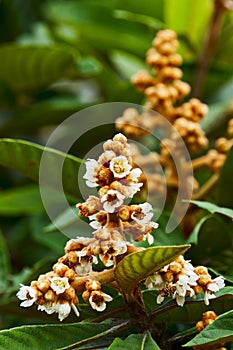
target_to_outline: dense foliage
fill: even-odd
[[[81,0],[38,1],[2,0],[0,4],[0,176],[1,184],[0,213],[1,217],[0,252],[0,349],[7,349],[127,349],[132,346],[136,349],[177,349],[184,345],[188,348],[203,349],[231,349],[233,340],[233,319],[232,315],[233,297],[233,234],[232,163],[233,39],[233,16],[231,0],[163,0],[159,1]],[[112,224],[117,220],[135,242],[125,243],[114,250],[93,254],[95,242],[91,242],[92,255],[98,256],[98,264],[93,264],[93,276],[103,284],[103,291],[95,287],[75,288],[79,298],[78,310],[61,324],[56,315],[37,311],[35,305],[28,309],[22,308],[16,295],[21,284],[28,285],[51,270],[56,261],[63,256],[68,239],[62,232],[72,232],[68,238],[88,235],[85,224],[78,233],[76,229],[82,222],[86,199],[76,173],[84,174],[83,168],[89,151],[98,144],[113,138],[120,131],[127,136],[136,138],[138,142],[157,156],[167,178],[164,184],[153,172],[141,178],[143,190],[125,198],[134,197],[132,207],[126,205],[131,223],[140,204],[146,202],[146,181],[155,184],[153,208],[154,219],[159,225],[151,224],[151,209],[144,214],[149,220],[139,220],[140,228],[135,235],[131,232],[124,215],[116,218],[103,199],[106,220]],[[121,118],[115,126],[115,118],[122,115],[109,116],[109,121],[95,123],[82,133],[81,123],[76,132],[80,137],[73,143],[68,155],[59,148],[45,148],[48,138],[58,125],[75,112],[82,111],[87,107],[106,102],[122,102],[122,107],[142,105],[160,113],[175,126],[191,154],[193,195],[186,200],[187,213],[179,225],[173,225],[172,232],[166,233],[168,220],[175,220],[173,209],[177,184],[171,176],[172,165],[163,148],[148,132],[142,123],[138,135],[137,122],[129,131]],[[216,290],[210,292],[203,281],[200,292],[190,284],[182,301],[170,290],[171,284],[164,277],[174,262],[196,270],[188,265],[187,260],[196,265],[208,267],[208,283],[215,283]],[[174,70],[164,71],[165,64],[160,62],[161,44],[153,42],[155,35],[168,28],[177,33],[179,47],[173,63],[166,64]],[[51,199],[51,206],[58,208],[52,222],[41,198],[40,163],[44,156],[46,160],[46,196]],[[196,120],[189,120],[192,130],[197,130],[198,138],[188,138],[183,132],[188,123],[180,123],[189,104],[200,111]],[[56,180],[59,164],[62,164],[62,189],[70,205],[71,211],[59,209],[60,197]],[[168,101],[167,88],[172,93],[173,83],[181,80],[182,69],[185,94]],[[109,183],[97,182],[97,186],[110,186],[113,181],[113,166],[109,158],[106,174],[110,177]],[[90,300],[92,291],[103,297],[104,307],[100,307]],[[146,159],[137,154],[136,166],[130,157],[125,167],[134,168]],[[159,206],[165,185],[167,196],[162,213]],[[203,291],[216,294],[209,306]],[[156,95],[158,86],[167,93],[163,97]],[[136,180],[128,179],[131,170],[127,170],[123,178],[136,184]],[[103,266],[113,259],[114,271]],[[164,278],[162,287],[156,284],[158,275]],[[137,75],[140,70],[146,70],[146,86],[144,76]],[[65,312],[55,310],[61,321]],[[20,299],[28,301],[27,297],[23,298],[25,290],[21,289]],[[225,278],[225,288],[220,281],[220,276]],[[65,259],[61,261],[73,269]],[[189,192],[189,182],[184,190]],[[142,234],[142,225],[147,225]],[[185,253],[185,262],[180,256]],[[132,117],[131,111],[125,118]]]

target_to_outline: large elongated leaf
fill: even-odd
[[[43,152],[46,156],[46,160],[48,175],[43,181],[43,185],[57,189],[61,186],[56,182],[60,180],[53,174],[57,174],[61,166],[63,166],[62,170],[63,172],[63,188],[65,193],[75,197],[80,198],[80,193],[77,184],[78,169],[82,161],[75,157],[54,149],[49,148],[45,148],[39,145],[29,142],[21,140],[5,139],[0,139],[0,164],[15,170],[30,178],[35,181],[39,181],[39,176],[40,162]]]
[[[151,38],[147,27],[140,23],[131,22],[118,18],[114,18],[114,13],[111,7],[111,2],[81,1],[58,2],[50,1],[45,4],[44,11],[46,17],[51,21],[60,25],[68,25],[69,31],[72,27],[76,33],[76,41],[87,41],[89,45],[99,50],[108,50],[113,48],[126,50],[141,55],[149,48]]]
[[[15,349],[26,350],[39,350],[43,349],[50,350],[64,349],[72,346],[77,343],[77,345],[90,340],[90,342],[101,337],[114,333],[122,329],[127,324],[116,324],[109,322],[105,322],[97,324],[91,323],[82,323],[55,325],[47,325],[25,326],[13,328],[9,330],[4,330],[0,332],[0,348],[3,350]]]
[[[231,310],[219,316],[218,317],[215,321],[206,327],[206,328],[190,341],[183,346],[186,347],[194,347],[206,344],[211,345],[211,346],[216,345],[216,349],[218,344],[220,347],[222,342],[223,343],[228,342],[233,342],[233,310]]]
[[[40,192],[38,186],[32,185],[22,187],[0,192],[0,215],[9,216],[25,215],[39,213],[44,210],[41,201]]]
[[[216,213],[224,215],[232,219],[233,219],[233,210],[229,208],[221,207],[218,206],[212,203],[204,201],[199,201],[191,200],[189,202],[198,206],[199,207],[204,209],[208,211],[212,214]]]
[[[21,46],[13,44],[1,46],[0,49],[0,54],[1,58],[0,63],[0,81],[4,82],[13,90],[17,92],[25,91],[29,92],[43,88],[55,81],[66,76],[71,70],[76,68],[74,57],[69,51],[55,46],[53,47],[45,47]]]
[[[160,349],[153,339],[149,333],[147,333],[143,335],[141,334],[133,334],[129,336],[124,340],[119,339],[121,338],[116,338],[114,341],[108,349],[111,350],[127,350],[131,348],[135,350],[160,350]]]
[[[180,246],[160,246],[149,248],[139,252],[133,253],[125,257],[117,266],[115,270],[115,275],[117,282],[123,290],[128,291],[133,289],[137,284],[148,276],[157,271],[172,261],[177,257],[185,252],[191,245],[182,245]]]
[[[211,2],[208,0],[197,0],[193,2],[189,2],[185,0],[165,0],[164,11],[165,22],[168,28],[175,30],[178,34],[182,34],[187,35],[196,46],[199,47],[203,39],[203,30],[204,32],[209,18],[211,14]]]
[[[202,315],[205,311],[212,310],[219,314],[232,310],[233,306],[233,287],[223,287],[219,292],[215,293],[216,298],[210,301],[210,305],[206,306],[203,299],[193,300],[186,301],[183,307],[178,307],[175,301],[169,302],[166,304],[161,306],[154,311],[152,318],[155,322],[166,322],[171,323],[190,324],[194,325],[197,321],[202,319]]]

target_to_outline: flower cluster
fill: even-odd
[[[182,104],[177,103],[190,93],[191,89],[189,85],[181,80],[183,73],[179,67],[182,63],[182,58],[177,52],[178,44],[177,36],[174,31],[166,29],[158,31],[156,36],[152,43],[152,47],[147,51],[146,62],[151,69],[152,74],[146,71],[140,71],[133,76],[132,81],[136,88],[145,95],[146,99],[145,108],[159,113],[164,117],[171,122],[184,141],[187,147],[191,153],[197,153],[208,145],[208,140],[199,123],[202,118],[208,113],[208,107],[195,97]],[[154,112],[154,116],[147,111],[140,116],[135,109],[130,108],[125,111],[121,117],[116,120],[116,127],[125,134],[133,137],[137,137],[150,132],[154,127],[163,127],[161,118],[158,118]]]
[[[97,259],[96,256],[92,255],[88,245],[94,240],[82,237],[68,241],[65,248],[65,255],[58,259],[57,263],[53,266],[53,270],[45,274],[39,276],[38,280],[31,282],[30,286],[26,286],[22,285],[16,296],[22,301],[20,306],[25,307],[29,307],[36,303],[39,311],[44,311],[48,314],[58,313],[58,317],[60,321],[64,320],[70,313],[72,308],[77,316],[80,316],[77,308],[79,301],[77,294],[83,293],[84,297],[84,301],[91,305],[92,308],[98,311],[103,311],[106,307],[106,301],[112,301],[111,297],[101,291],[101,286],[100,282],[94,280],[93,275],[91,278],[92,267],[92,263],[97,263]],[[86,296],[88,292],[89,297]]]
[[[207,311],[203,313],[203,316],[202,320],[197,322],[196,324],[196,328],[197,332],[200,332],[206,327],[212,323],[217,319],[217,316],[214,311]],[[228,350],[224,347],[222,346],[226,343],[222,343],[220,344],[208,345],[198,346],[198,349],[207,350]],[[194,349],[196,348],[195,346]]]
[[[89,187],[99,187],[98,196],[90,196],[85,203],[77,204],[80,216],[88,217],[90,221],[90,226],[96,230],[94,233],[95,243],[93,245],[95,251],[100,257],[104,264],[112,264],[115,256],[125,253],[127,251],[127,247],[125,235],[130,235],[134,241],[140,241],[148,238],[149,243],[153,243],[153,237],[150,233],[159,225],[151,220],[153,216],[152,210],[152,206],[148,203],[137,205],[124,205],[126,199],[131,198],[140,190],[142,183],[138,182],[142,172],[139,168],[133,168],[131,152],[130,146],[127,143],[126,137],[121,134],[116,134],[113,139],[104,143],[103,147],[104,151],[100,156],[98,160],[89,159],[87,163],[87,171],[84,177]]]
[[[97,161],[89,159],[86,164],[87,171],[84,177],[89,187],[98,187],[98,196],[91,196],[83,203],[77,204],[81,216],[90,218],[90,225],[94,230],[92,238],[79,237],[69,240],[65,247],[65,254],[59,259],[50,272],[39,276],[38,280],[31,282],[30,286],[22,285],[17,295],[21,302],[21,307],[30,307],[35,303],[40,311],[44,311],[49,314],[57,313],[60,321],[66,318],[73,308],[75,315],[79,316],[78,307],[79,302],[78,295],[81,294],[83,300],[98,312],[106,309],[106,303],[111,301],[112,297],[101,290],[102,278],[105,284],[111,283],[112,277],[110,270],[104,270],[98,273],[92,270],[92,266],[101,260],[105,266],[116,265],[116,256],[122,256],[132,249],[132,245],[125,239],[128,233],[136,242],[147,238],[150,244],[154,241],[151,232],[159,225],[152,221],[152,206],[148,203],[136,205],[128,205],[124,204],[125,199],[132,198],[136,192],[140,190],[142,184],[138,182],[141,172],[140,168],[133,168],[131,152],[125,136],[118,134],[103,144],[104,151]],[[100,277],[106,272],[105,279]]]
[[[148,288],[153,288],[159,292],[157,299],[157,303],[161,303],[165,298],[169,296],[176,300],[177,304],[180,306],[184,305],[186,297],[195,297],[204,291],[204,301],[206,305],[209,305],[209,300],[215,297],[214,293],[220,290],[224,285],[224,280],[222,276],[212,279],[207,269],[203,266],[194,267],[190,262],[185,260],[183,256],[180,256],[169,264],[165,266],[160,270],[147,278],[145,283]]]

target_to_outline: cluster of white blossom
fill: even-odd
[[[224,278],[221,276],[212,279],[206,267],[202,266],[194,267],[189,261],[185,260],[183,256],[179,256],[175,261],[165,266],[160,270],[147,278],[145,282],[147,288],[153,288],[158,291],[157,302],[159,304],[163,302],[165,298],[169,296],[176,300],[177,304],[180,306],[184,305],[186,297],[194,297],[204,291],[204,301],[206,305],[209,305],[209,300],[215,298],[214,293],[224,287]]]

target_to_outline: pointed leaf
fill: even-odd
[[[159,346],[154,341],[149,333],[147,333],[143,335],[141,334],[133,334],[129,336],[124,340],[119,339],[121,338],[116,338],[109,348],[107,349],[112,350],[127,350],[131,348],[135,350],[160,350]]]
[[[107,321],[100,324],[79,322],[81,323],[68,324],[25,326],[13,328],[9,330],[4,330],[0,332],[0,346],[1,350],[15,349],[26,350],[39,350],[43,349],[50,350],[64,349],[67,347],[71,348],[75,343],[80,344],[89,339],[91,341],[105,335],[116,332],[125,327],[126,323],[118,324]]]
[[[43,88],[56,81],[61,78],[65,77],[71,69],[76,67],[73,55],[67,50],[55,46],[53,47],[20,46],[15,44],[11,44],[0,47],[0,54],[1,58],[0,63],[0,80],[7,84],[13,91],[18,92],[25,91],[29,92]]]
[[[57,181],[61,181],[55,176],[51,176],[51,174],[57,174],[62,167],[63,175],[63,188],[65,193],[77,198],[80,198],[80,193],[77,184],[78,183],[77,179],[79,166],[83,161],[71,155],[68,155],[60,151],[50,148],[46,148],[36,144],[27,141],[11,139],[0,139],[0,164],[7,167],[15,170],[35,181],[39,181],[40,161],[43,153],[46,157],[48,176],[44,179],[43,184],[45,186],[51,187],[57,190],[62,185]]]
[[[202,345],[206,345],[220,347],[222,343],[228,342],[232,342],[233,340],[233,310],[230,311],[225,313],[221,315],[219,315],[215,321],[209,325],[195,337],[190,341],[184,345],[182,346],[187,347],[194,347],[198,349],[198,346]]]
[[[210,301],[210,305],[206,306],[204,303],[203,296],[196,300],[187,300],[182,308],[178,306],[174,300],[165,304],[156,309],[153,313],[152,319],[156,322],[181,323],[179,324],[194,324],[202,318],[202,314],[210,309],[214,311],[218,314],[229,311],[233,308],[233,287],[223,287],[220,291],[215,293],[216,298]],[[156,291],[155,293],[155,299],[156,297]]]
[[[9,216],[25,215],[29,215],[42,212],[43,211],[43,207],[38,186],[33,185],[24,186],[19,188],[15,188],[8,190],[0,192],[0,215]]]
[[[214,204],[209,202],[203,201],[190,200],[189,202],[198,206],[199,207],[208,211],[212,214],[216,213],[224,215],[232,219],[233,219],[233,210],[229,208],[221,207],[218,206]]]
[[[134,253],[130,254],[123,259],[117,266],[115,270],[115,277],[117,282],[123,290],[127,291],[131,290],[140,282],[148,276],[162,268],[164,266],[168,264],[180,255],[184,254],[184,253],[191,245],[182,245],[180,246],[166,246],[158,247],[160,246],[150,248]]]

